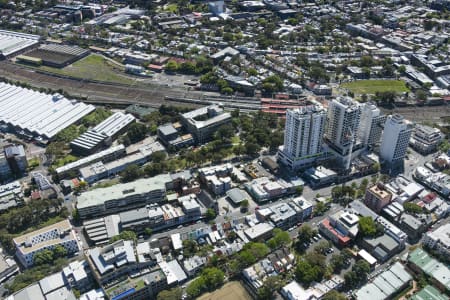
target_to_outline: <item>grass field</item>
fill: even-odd
[[[252,299],[243,286],[237,281],[233,281],[226,284],[220,289],[215,291],[211,293],[204,294],[204,295],[198,298],[198,300],[245,300]]]
[[[408,92],[409,90],[404,81],[400,80],[358,80],[356,81],[350,82],[342,84],[341,87],[349,90],[356,94],[374,94],[377,92],[384,92],[388,91],[399,92],[399,93],[404,92]]]
[[[132,79],[127,77],[120,74],[117,66],[112,63],[108,61],[103,57],[95,54],[92,54],[72,64],[61,69],[44,66],[37,67],[41,70],[57,74],[75,77],[84,79],[95,80],[106,82],[129,84],[133,84],[135,82]]]

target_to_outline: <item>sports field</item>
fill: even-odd
[[[59,75],[63,75],[83,79],[94,80],[106,82],[129,84],[133,84],[134,80],[131,78],[120,74],[121,71],[117,65],[109,61],[100,55],[92,54],[77,61],[76,62],[61,69],[45,66],[38,67],[38,69]]]
[[[340,87],[348,89],[356,94],[374,94],[377,92],[385,92],[389,91],[401,93],[402,92],[408,92],[409,90],[404,81],[400,80],[359,80],[351,82],[343,83]]]
[[[213,292],[205,294],[198,298],[198,300],[245,300],[252,299],[243,286],[237,281],[233,281],[226,284],[220,289]]]

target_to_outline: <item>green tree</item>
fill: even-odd
[[[214,209],[210,208],[209,207],[206,211],[205,216],[208,220],[212,220],[216,218],[216,213]]]
[[[65,248],[61,245],[56,245],[53,250],[53,254],[54,258],[61,258],[66,257],[68,252],[67,252],[66,248]]]
[[[321,254],[325,254],[327,249],[328,250],[331,246],[331,243],[329,241],[323,240],[317,244],[315,245],[314,250],[316,253]]]
[[[157,300],[178,300],[182,298],[183,291],[182,290],[180,287],[176,287],[171,289],[161,291],[157,296]]]
[[[365,280],[367,276],[370,272],[370,266],[367,261],[366,261],[362,259],[360,260],[359,260],[353,265],[352,270],[353,271],[356,273],[357,277],[361,280]]]
[[[260,148],[258,144],[249,142],[245,144],[245,150],[248,155],[255,155],[259,152]]]
[[[264,90],[269,93],[282,91],[283,89],[283,82],[281,78],[277,75],[273,75],[266,78],[262,81],[263,87]]]
[[[50,263],[52,263],[54,259],[54,255],[53,251],[49,249],[45,249],[37,253],[33,256],[33,261],[34,265],[52,264]]]
[[[112,243],[121,240],[131,240],[135,242],[137,241],[137,237],[135,232],[128,230],[124,230],[126,231],[123,231],[118,235],[112,237],[110,241],[110,243]]]
[[[330,260],[330,265],[333,269],[334,272],[338,272],[344,267],[344,263],[345,259],[343,255],[339,254],[333,254]]]
[[[298,281],[306,285],[308,285],[314,281],[318,282],[322,280],[326,268],[325,257],[324,255],[312,253],[308,253],[308,254],[302,257],[298,263],[295,271],[295,275]]]
[[[209,267],[211,268],[206,268],[202,271],[202,275],[200,276],[204,278],[205,285],[208,290],[213,290],[222,285],[225,277],[223,272],[219,269],[214,267]]]
[[[204,291],[205,287],[205,280],[203,276],[200,276],[189,284],[186,289],[186,292],[189,298],[193,299],[197,297]]]
[[[278,275],[274,276],[268,276],[264,282],[263,281],[263,286],[258,290],[257,299],[260,300],[270,300],[274,299],[274,292],[278,290],[282,287],[283,282],[281,277]]]
[[[328,209],[328,206],[322,202],[318,202],[315,207],[314,210],[314,215],[316,216],[320,216],[324,214]]]
[[[144,231],[145,235],[150,236],[151,236],[153,232],[152,228],[147,227]]]
[[[198,245],[196,241],[195,240],[187,239],[185,241],[184,239],[182,243],[183,247],[183,253],[185,257],[190,257],[194,255],[198,250]]]
[[[403,205],[404,208],[406,212],[414,214],[418,214],[422,212],[422,207],[421,207],[415,203],[409,202],[405,202]]]
[[[289,236],[288,232],[282,230],[278,228],[275,228],[273,231],[273,237],[267,242],[268,246],[272,249],[275,249],[288,244],[291,242],[290,236]]]
[[[136,143],[144,139],[146,135],[148,130],[145,124],[139,123],[132,123],[127,131],[127,136],[129,139],[131,143]]]
[[[371,217],[360,217],[359,220],[359,230],[360,234],[364,237],[372,237],[376,236],[377,232],[377,228],[375,223]]]
[[[166,65],[165,68],[166,71],[172,73],[176,72],[178,70],[178,66],[177,62],[173,60],[169,60]]]
[[[298,236],[297,239],[299,243],[302,243],[309,242],[314,235],[314,234],[313,230],[309,224],[303,224],[300,228],[298,232]]]
[[[135,164],[130,164],[132,165],[128,165],[120,174],[123,182],[130,182],[135,180],[139,178],[143,173],[141,169]]]
[[[167,157],[166,152],[162,151],[155,151],[157,152],[153,152],[150,156],[153,163],[162,163],[166,158]]]
[[[331,290],[331,291],[327,293],[323,296],[322,300],[346,300],[347,298],[344,294],[340,293],[339,292],[335,290]]]
[[[347,288],[352,288],[356,286],[358,284],[359,280],[358,275],[353,271],[348,271],[350,272],[346,272],[344,275],[345,284]]]

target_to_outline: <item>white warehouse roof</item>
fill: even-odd
[[[8,56],[39,43],[40,37],[39,35],[33,35],[10,31],[0,30],[0,55]]]
[[[95,110],[94,106],[68,99],[58,94],[52,95],[39,92],[4,83],[0,83],[0,122],[2,122],[23,130],[30,134],[50,139],[62,130],[79,120],[91,112]]]

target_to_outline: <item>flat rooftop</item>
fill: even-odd
[[[130,196],[148,193],[155,190],[166,190],[166,184],[172,181],[171,176],[167,174],[163,174],[150,178],[140,179],[129,183],[119,184],[105,188],[101,188],[86,192],[77,197],[77,205],[78,209],[104,204],[105,202]]]

